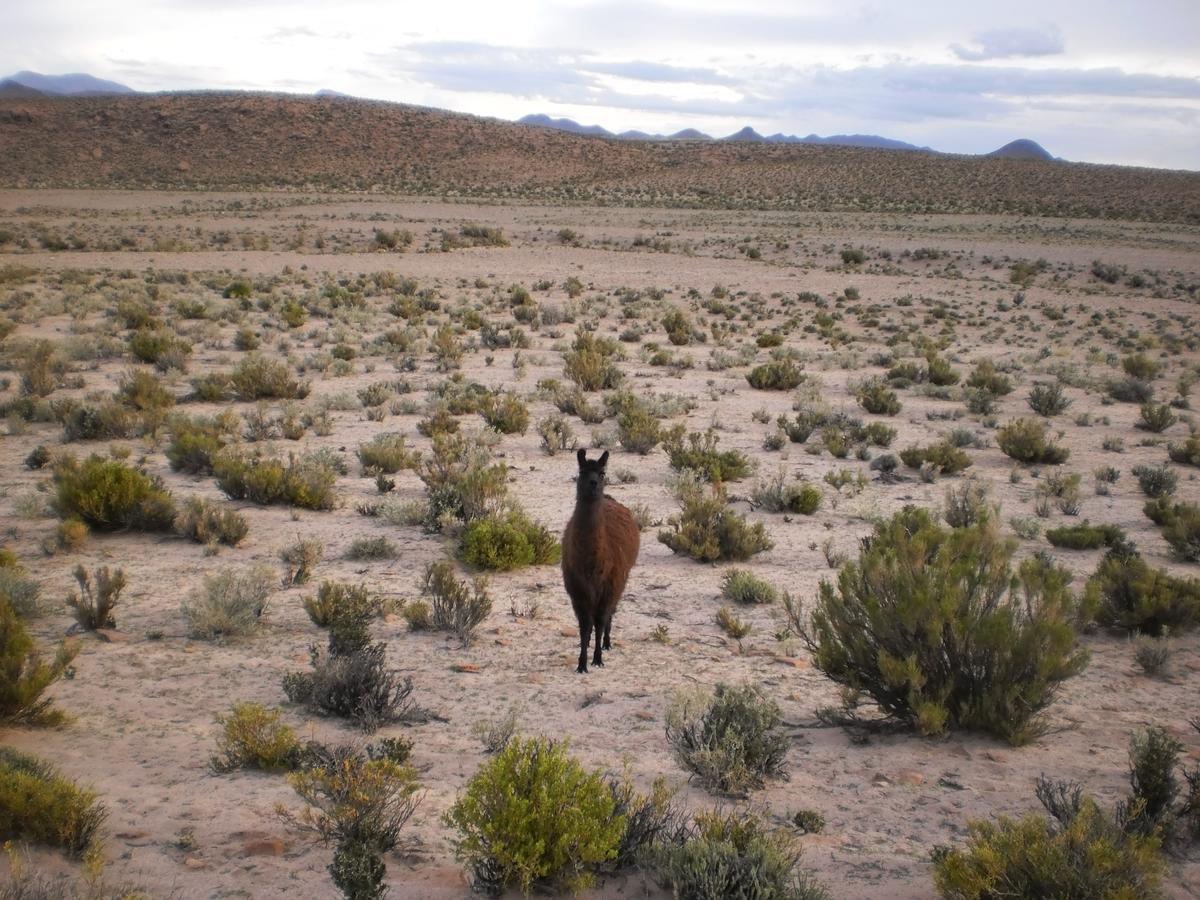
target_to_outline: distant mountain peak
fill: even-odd
[[[570,119],[564,118],[553,118],[544,114],[530,114],[516,121],[520,124],[562,130],[577,134],[607,137],[615,137],[613,133],[597,125],[584,126]]]
[[[107,94],[122,94],[135,93],[131,88],[119,83],[97,78],[85,73],[72,73],[61,75],[45,75],[27,70],[23,70],[3,80],[16,83],[40,92],[44,94],[69,96]]]
[[[1049,161],[1056,159],[1036,142],[1030,139],[1017,139],[985,155],[994,158]]]
[[[721,139],[725,141],[758,142],[764,141],[764,137],[748,125],[737,132]]]

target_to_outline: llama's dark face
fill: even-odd
[[[605,483],[606,469],[609,454],[606,450],[598,460],[587,460],[585,451],[580,449],[577,454],[579,469],[577,484],[577,497],[582,500],[593,501],[600,499],[603,495]]]

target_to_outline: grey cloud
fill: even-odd
[[[307,27],[303,26],[295,26],[293,27],[282,27],[275,29],[272,33],[267,36],[267,40],[276,41],[299,37],[315,38],[319,37],[318,33]]]
[[[972,43],[978,46],[970,47],[954,43],[950,47],[957,57],[965,61],[983,61],[1023,57],[1037,57],[1063,54],[1065,47],[1062,34],[1056,26],[1051,25],[1041,28],[1019,28],[993,29],[976,35]]]
[[[648,82],[709,84],[718,85],[729,85],[735,83],[735,79],[720,73],[713,69],[690,67],[682,67],[643,61],[631,61],[627,62],[583,62],[580,67],[589,71],[613,75]]]

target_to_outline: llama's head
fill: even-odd
[[[607,450],[596,460],[587,460],[585,450],[581,449],[577,453],[577,457],[579,468],[577,483],[577,496],[580,500],[589,501],[599,500],[603,495],[606,473],[606,466],[609,455]]]

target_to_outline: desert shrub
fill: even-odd
[[[643,455],[650,453],[662,438],[660,423],[647,404],[638,398],[631,396],[622,402],[622,407],[617,415],[617,437],[620,444],[625,450]]]
[[[1107,524],[1093,525],[1086,521],[1080,523],[1046,530],[1046,538],[1055,547],[1077,550],[1091,550],[1102,546],[1113,547],[1126,541],[1125,533],[1118,526]]]
[[[379,535],[378,537],[357,539],[346,549],[345,558],[352,560],[371,560],[394,559],[398,553],[395,545],[385,537]]]
[[[1010,565],[1017,542],[1002,537],[990,517],[969,528],[942,529],[925,510],[909,507],[877,525],[856,560],[842,566],[836,585],[822,580],[818,602],[808,621],[802,621],[796,606],[787,606],[791,623],[814,654],[814,664],[835,682],[870,696],[888,716],[913,724],[924,735],[954,729],[981,730],[1020,745],[1044,730],[1043,710],[1052,702],[1060,683],[1086,666],[1087,652],[1076,648],[1076,602],[1068,588],[1069,573],[1038,557],[1021,562],[1014,579]]]
[[[744,453],[736,450],[717,451],[719,439],[714,429],[708,429],[705,433],[691,432],[684,441],[685,426],[680,425],[663,434],[663,445],[672,468],[676,470],[690,469],[706,480],[713,482],[739,481],[750,473],[751,463]]]
[[[378,473],[393,474],[403,469],[414,469],[420,462],[420,452],[407,448],[405,435],[398,433],[381,433],[359,446],[358,456],[364,472],[370,474]]]
[[[312,510],[329,510],[337,505],[338,498],[335,488],[337,473],[322,460],[308,455],[300,457],[290,456],[286,466],[281,460],[256,454],[249,455],[226,449],[215,459],[213,466],[213,473],[220,488],[230,499],[244,499],[262,505],[281,503]]]
[[[970,455],[964,450],[953,445],[950,441],[944,439],[924,447],[914,445],[899,451],[900,459],[910,468],[919,469],[926,465],[932,466],[938,473],[951,475],[959,472],[973,464]]]
[[[1103,558],[1085,587],[1084,606],[1100,624],[1155,635],[1200,625],[1200,581],[1172,576],[1163,569],[1154,569],[1140,556],[1126,547],[1116,547]]]
[[[1177,476],[1165,465],[1159,466],[1135,466],[1131,471],[1137,481],[1142,492],[1147,496],[1156,499],[1173,495],[1177,486]]]
[[[749,384],[756,389],[765,390],[791,390],[798,386],[805,378],[800,367],[792,358],[785,358],[781,360],[775,360],[756,366],[746,376]]]
[[[515,739],[480,767],[443,821],[458,833],[453,842],[456,856],[467,864],[476,888],[496,895],[513,884],[528,895],[536,884],[563,887],[575,892],[592,883],[594,868],[615,859],[627,821],[616,813],[616,803],[600,772],[589,772],[567,752],[567,744],[537,738]]]
[[[927,360],[927,377],[930,383],[937,386],[952,386],[958,383],[961,379],[960,373],[954,370],[948,360],[931,355]]]
[[[446,560],[428,564],[424,578],[424,590],[431,596],[430,625],[433,629],[449,631],[455,634],[465,647],[472,641],[474,629],[486,619],[492,608],[492,600],[487,589],[487,581],[477,578],[469,585],[455,576],[453,564]]]
[[[309,765],[288,775],[288,781],[308,806],[299,813],[292,813],[281,805],[276,808],[277,815],[291,826],[317,835],[326,843],[335,842],[335,850],[328,870],[337,889],[349,900],[378,900],[386,895],[384,855],[396,847],[400,832],[422,800],[415,771],[398,760],[379,754],[371,755],[369,744],[367,754],[349,746],[327,751]]]
[[[241,570],[224,570],[205,575],[202,587],[196,589],[182,605],[182,612],[187,623],[189,637],[208,640],[247,635],[256,629],[266,608],[275,580],[271,571],[265,565]]]
[[[435,532],[444,530],[447,522],[465,524],[501,511],[507,491],[507,465],[493,462],[486,447],[479,439],[458,434],[439,434],[434,436],[432,453],[422,458],[418,473],[426,488],[428,499],[426,529]]]
[[[985,391],[993,397],[1005,396],[1013,390],[1012,380],[1005,375],[997,371],[993,362],[985,359],[978,362],[966,382],[967,387]]]
[[[578,330],[571,350],[564,353],[564,374],[584,391],[593,391],[617,388],[623,376],[616,363],[619,352],[619,344],[609,339],[599,338],[588,332]]]
[[[942,513],[942,518],[952,528],[970,527],[976,525],[989,514],[988,491],[986,484],[972,479],[966,481],[958,488],[948,488],[945,495]]]
[[[901,409],[901,404],[895,392],[887,388],[886,382],[878,378],[868,379],[854,389],[855,398],[860,405],[867,413],[892,416],[897,415]]]
[[[1127,378],[1111,380],[1108,385],[1108,393],[1113,399],[1123,402],[1143,404],[1152,401],[1154,393],[1153,385],[1138,378],[1128,377]]]
[[[721,581],[721,596],[725,599],[744,604],[767,604],[775,602],[778,596],[778,590],[768,582],[758,577],[748,570],[734,568],[726,572]]]
[[[753,685],[734,687],[718,683],[713,693],[679,693],[667,712],[666,737],[679,764],[692,773],[709,789],[725,794],[740,795],[763,785],[766,778],[782,776],[784,759],[790,742],[780,727],[781,717],[779,706]]]
[[[1018,418],[1001,427],[996,434],[997,445],[1004,454],[1017,461],[1028,464],[1059,464],[1065,462],[1069,455],[1069,451],[1051,442],[1047,436],[1045,424],[1035,419]]]
[[[1151,381],[1158,377],[1161,368],[1159,364],[1148,357],[1143,353],[1139,352],[1125,357],[1121,360],[1122,369],[1128,376],[1145,381]]]
[[[94,630],[98,628],[116,628],[116,623],[112,611],[120,600],[120,595],[126,585],[126,579],[122,568],[112,572],[107,566],[96,568],[94,582],[83,565],[78,565],[73,573],[81,592],[69,595],[66,601],[78,624],[85,630]]]
[[[790,512],[811,515],[818,511],[822,498],[821,490],[817,486],[807,483],[796,481],[789,483],[784,472],[780,470],[777,474],[768,479],[756,482],[751,493],[751,500],[757,506],[770,512]]]
[[[280,360],[274,360],[252,353],[241,360],[230,374],[230,385],[236,397],[243,401],[254,401],[262,399],[303,399],[308,395],[310,388],[306,383],[300,383],[293,378],[286,363]]]
[[[1200,507],[1190,503],[1171,504],[1163,523],[1162,535],[1175,557],[1185,562],[1200,562]]]
[[[193,393],[189,399],[202,402],[219,403],[231,399],[232,393],[232,386],[229,372],[211,372],[191,379]]]
[[[18,616],[31,619],[41,614],[40,598],[41,586],[37,580],[31,577],[18,565],[13,557],[12,565],[0,565],[0,603],[7,602]],[[10,551],[3,551],[6,555]]]
[[[184,503],[175,520],[175,528],[178,533],[204,545],[222,544],[233,547],[242,541],[248,533],[248,525],[244,516],[234,509],[200,497],[192,496]]]
[[[529,565],[544,565],[557,563],[561,557],[561,548],[554,536],[543,526],[531,520],[520,509],[511,509],[503,513],[474,520],[463,530],[461,558],[469,565],[490,570],[509,571]]]
[[[172,438],[165,451],[168,462],[172,470],[195,474],[212,474],[215,459],[230,440],[229,433],[215,420],[176,418],[172,422]]]
[[[768,830],[754,812],[711,812],[697,814],[695,831],[685,841],[668,843],[658,855],[657,873],[660,880],[672,889],[675,897],[688,900],[717,900],[721,898],[743,898],[757,900],[827,900],[828,894],[800,867],[801,851],[794,835],[782,830]]]
[[[413,688],[411,678],[403,678],[386,664],[386,644],[382,642],[355,649],[350,652],[323,652],[314,646],[310,651],[312,671],[286,674],[283,680],[283,690],[291,702],[303,704],[313,713],[351,720],[365,731],[371,732],[388,723],[408,723],[428,720],[428,712],[418,706],[410,699]]]
[[[60,711],[52,709],[52,700],[41,696],[50,685],[64,674],[77,653],[77,648],[69,644],[60,644],[52,660],[45,661],[35,647],[24,624],[7,598],[0,597],[0,724],[57,725],[66,719]]]
[[[93,455],[81,463],[71,458],[64,459],[56,468],[54,473],[57,510],[62,518],[76,518],[99,530],[114,530],[124,528],[145,531],[167,531],[172,527],[175,516],[174,502],[159,480],[118,460],[109,460]]]
[[[1131,797],[1118,807],[1116,816],[1118,823],[1127,834],[1156,839],[1164,844],[1170,843],[1175,834],[1178,821],[1177,801],[1180,792],[1175,770],[1184,745],[1162,727],[1152,726],[1131,736],[1129,757]]]
[[[490,396],[480,412],[489,426],[502,434],[524,434],[528,427],[530,415],[527,406],[515,393],[505,393],[498,396]]]
[[[1037,382],[1029,393],[1027,401],[1031,409],[1040,416],[1049,417],[1058,415],[1066,411],[1072,403],[1064,394],[1061,385],[1056,383]]]
[[[303,606],[311,621],[319,627],[331,627],[341,620],[368,620],[381,614],[383,607],[382,601],[379,597],[372,595],[365,584],[353,585],[324,581],[319,587],[315,596],[304,597]]]
[[[144,369],[131,369],[120,376],[119,385],[114,397],[117,402],[137,412],[141,416],[143,431],[154,432],[165,420],[168,411],[175,403],[175,396],[162,382],[159,377]]]
[[[8,747],[0,747],[0,840],[26,841],[60,848],[76,858],[81,858],[101,844],[100,829],[108,814],[94,791],[81,787],[61,774],[52,765]]]
[[[222,732],[217,736],[217,754],[211,757],[209,765],[214,772],[223,773],[245,768],[271,772],[290,771],[300,763],[301,744],[292,728],[281,722],[281,711],[250,702],[237,702],[228,714],[218,715],[216,721]]]
[[[985,389],[968,387],[964,389],[963,394],[964,402],[969,412],[978,415],[990,415],[994,413],[997,407],[995,395]]]
[[[1134,660],[1143,673],[1150,677],[1160,677],[1166,673],[1170,659],[1171,648],[1166,637],[1153,637],[1142,635],[1135,640]]]
[[[106,401],[97,405],[85,404],[76,406],[67,413],[63,421],[63,440],[68,442],[126,438],[134,435],[137,430],[137,415],[128,408],[114,401]]]
[[[968,841],[964,848],[936,848],[933,855],[935,884],[941,896],[950,900],[987,900],[999,897],[1127,898],[1131,900],[1150,900],[1158,895],[1158,883],[1162,866],[1157,839],[1127,834],[1076,786],[1056,784],[1040,778],[1036,794],[1052,818],[1031,814],[1017,821],[1001,816],[996,822],[974,821],[968,824]]]
[[[323,558],[324,546],[322,542],[313,538],[301,538],[294,543],[281,548],[278,555],[285,568],[283,583],[286,586],[302,585],[308,582],[315,568]]]
[[[192,351],[191,345],[169,330],[140,328],[128,337],[129,351],[133,357],[142,362],[155,365],[163,369],[170,368],[170,364],[181,360],[185,361]],[[183,367],[175,364],[176,369]]]
[[[1168,444],[1168,454],[1171,461],[1181,464],[1200,467],[1200,434],[1191,434],[1183,444]]]
[[[541,439],[541,445],[547,454],[553,456],[560,452],[576,450],[577,442],[570,424],[563,415],[556,413],[545,417],[537,424],[537,431]],[[621,445],[625,446],[624,439]]]
[[[656,778],[648,795],[637,792],[627,772],[621,776],[609,775],[605,779],[614,801],[614,817],[624,819],[626,824],[610,868],[618,871],[643,864],[653,866],[658,855],[662,850],[685,839],[688,832],[688,825],[684,812],[673,802],[677,791],[668,786],[664,777]]]
[[[723,484],[717,483],[708,488],[699,478],[685,474],[677,481],[675,496],[681,507],[680,513],[668,520],[669,528],[659,531],[658,539],[676,553],[683,553],[699,561],[709,562],[724,560],[744,561],[757,553],[771,548],[773,543],[766,534],[762,523],[750,523],[728,507],[728,500]]]
[[[1163,403],[1155,403],[1151,401],[1142,404],[1140,408],[1140,418],[1135,427],[1157,433],[1161,433],[1178,422],[1178,418],[1172,410],[1169,404]]]
[[[672,308],[662,317],[662,325],[670,342],[674,345],[681,346],[690,344],[692,336],[692,322],[685,312],[677,308]]]

